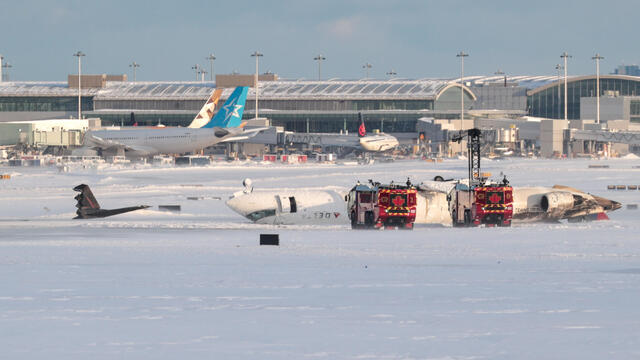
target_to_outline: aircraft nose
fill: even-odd
[[[245,216],[248,214],[248,210],[246,205],[244,201],[241,199],[243,195],[239,196],[235,196],[226,202],[227,206],[235,212],[243,216]]]

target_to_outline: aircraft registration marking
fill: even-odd
[[[313,217],[316,219],[328,219],[333,218],[331,217],[337,218],[341,215],[340,214],[339,212],[326,212],[321,211],[317,212],[313,212]]]

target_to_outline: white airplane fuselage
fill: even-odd
[[[262,224],[309,225],[347,225],[349,221],[343,194],[336,191],[328,190],[280,190],[276,191],[258,191],[246,194],[237,194],[226,202],[231,209],[254,222]]]
[[[158,128],[130,127],[116,130],[97,130],[87,131],[84,138],[84,145],[105,150],[122,148],[126,150],[127,154],[138,156],[148,156],[158,154],[176,154],[194,151],[214,145],[228,138],[242,133],[242,128],[188,128],[174,127]]]
[[[327,190],[312,190],[308,191],[298,190],[272,190],[238,194],[227,201],[227,205],[237,213],[257,223],[268,224],[299,225],[348,225],[347,205],[343,194],[337,191]],[[557,186],[552,188],[546,187],[513,187],[513,222],[555,221],[563,219],[574,219],[619,209],[619,203],[566,187]],[[432,190],[419,190],[417,195],[416,224],[429,224],[452,225],[452,220],[446,191],[437,187]],[[447,185],[442,182],[436,182],[435,185]]]
[[[398,146],[399,144],[398,140],[393,136],[385,134],[378,134],[374,135],[369,135],[359,138],[360,145],[364,150],[372,152],[382,152],[386,151],[391,150]]]

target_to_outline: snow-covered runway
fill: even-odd
[[[241,179],[251,177],[256,188],[347,188],[357,180],[425,180],[437,175],[450,177],[466,175],[466,161],[446,161],[440,165],[411,162],[365,166],[255,166],[238,164],[186,169],[80,169],[60,174],[51,169],[1,168],[1,173],[12,173],[12,180],[0,182],[0,280],[0,328],[4,357],[15,359],[63,358],[68,359],[173,359],[177,358],[262,359],[480,359],[546,358],[626,359],[640,356],[640,314],[637,303],[640,292],[640,210],[619,209],[605,222],[522,225],[509,228],[458,229],[420,226],[413,231],[353,231],[343,227],[278,227],[253,224],[225,208],[224,199],[241,188]],[[514,185],[567,185],[627,204],[640,202],[640,191],[606,191],[607,184],[640,184],[637,160],[585,161],[519,160],[483,163],[484,169],[496,175],[503,171]],[[87,182],[104,208],[142,204],[153,205],[152,209],[100,220],[70,220],[75,210],[72,187]],[[281,247],[258,246],[259,233],[280,233]],[[157,212],[157,205],[180,204],[182,213]],[[611,169],[587,169],[592,163],[607,163]]]

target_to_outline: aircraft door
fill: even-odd
[[[283,214],[290,213],[291,211],[291,203],[289,199],[290,198],[286,196],[276,195],[276,200],[278,207],[278,213]]]

